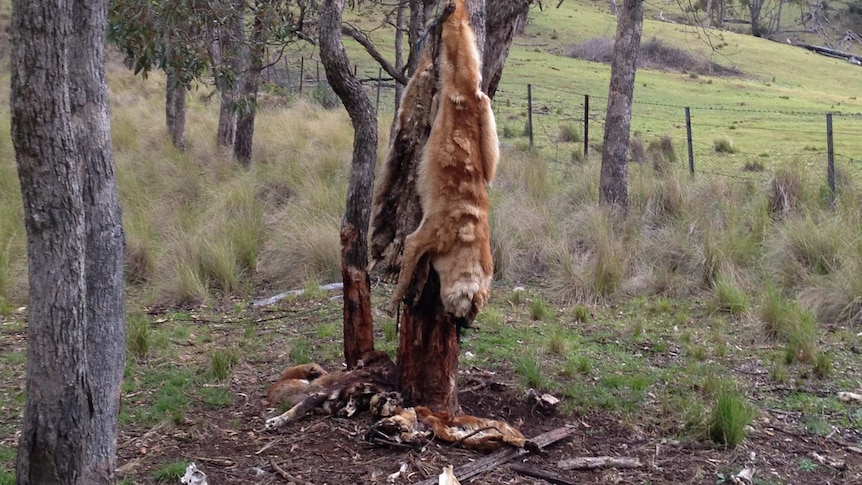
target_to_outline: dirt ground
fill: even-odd
[[[159,483],[156,472],[170,463],[192,461],[206,473],[210,484],[411,484],[435,478],[446,465],[458,466],[483,459],[484,455],[434,442],[419,450],[372,445],[362,438],[372,421],[367,412],[352,420],[315,415],[271,433],[264,431],[264,421],[278,412],[261,403],[266,388],[286,364],[286,349],[294,339],[306,337],[335,357],[326,365],[330,371],[338,371],[339,334],[320,337],[321,322],[339,330],[340,303],[326,298],[280,308],[291,324],[274,319],[263,329],[266,315],[244,328],[255,330],[251,338],[272,337],[260,346],[263,350],[242,355],[227,381],[201,384],[206,387],[221,387],[230,397],[226,405],[208,406],[196,396],[179,420],[162,417],[157,425],[122,424],[118,440],[118,478],[126,485]],[[491,362],[476,366],[462,356],[459,384],[462,412],[476,416],[504,420],[518,427],[528,438],[568,425],[575,427],[572,436],[546,447],[547,456],[525,455],[461,483],[489,484],[544,484],[550,482],[518,473],[511,465],[526,465],[560,475],[569,481],[549,483],[679,484],[862,484],[862,430],[850,428],[817,433],[805,424],[811,418],[800,412],[776,409],[762,403],[741,445],[727,450],[707,440],[670,434],[654,421],[660,402],[648,398],[634,413],[620,414],[600,409],[573,413],[562,406],[554,415],[543,415],[529,404],[511,362]],[[0,473],[14,466],[15,433],[20,426],[25,364],[26,330],[19,317],[1,320],[0,337],[0,453]],[[186,328],[193,333],[171,338],[168,359],[147,362],[150,369],[176,365],[200,369],[206,360],[207,345],[222,345],[246,331],[238,323],[209,322],[193,316]],[[750,400],[761,403],[783,391],[768,379],[768,372],[750,355],[733,364],[733,378],[748,381]],[[642,464],[637,469],[561,470],[557,464],[566,458],[602,456],[635,458]],[[829,384],[805,381],[804,393],[835,395]],[[142,396],[153,389],[124,393],[124,405],[131,409]],[[737,481],[733,476],[747,470],[753,471],[753,479]],[[153,315],[153,325],[168,325],[162,315]],[[588,335],[594,324],[581,325],[579,332]],[[197,338],[199,343],[208,330],[210,336],[205,344],[188,343]],[[404,465],[405,471],[395,479],[388,478]],[[848,413],[857,413],[859,404],[848,406]]]
[[[545,480],[523,476],[510,469],[509,464],[526,464],[561,475],[574,483],[638,484],[643,483],[744,483],[843,484],[862,483],[862,453],[850,443],[859,443],[860,435],[830,438],[798,432],[799,415],[762,413],[756,420],[747,439],[733,450],[723,450],[708,442],[668,440],[610,414],[599,412],[573,416],[544,416],[533,410],[513,388],[486,386],[474,391],[477,382],[487,382],[485,372],[469,369],[462,371],[463,390],[459,396],[464,413],[509,421],[517,426],[528,438],[571,423],[577,429],[572,437],[547,447],[547,456],[526,455],[463,483],[495,484],[546,484]],[[183,426],[161,425],[153,429],[123,429],[119,439],[119,463],[121,473],[145,484],[156,467],[175,459],[191,459],[207,474],[210,484],[276,484],[280,483],[347,484],[416,483],[439,474],[445,465],[460,465],[482,459],[483,455],[434,442],[420,450],[395,449],[371,445],[362,438],[371,421],[367,414],[355,419],[340,419],[317,415],[273,433],[263,431],[265,419],[273,414],[260,405],[261,382],[257,371],[249,365],[238,368],[229,387],[239,397],[232,406],[214,411],[188,414]],[[585,471],[562,471],[556,465],[562,459],[587,456],[631,457],[640,460],[641,468]],[[749,466],[754,472],[753,482],[734,482],[732,476]],[[406,463],[406,472],[390,482],[386,479]],[[800,457],[807,457],[816,467],[800,467]],[[223,423],[240,421],[239,429],[224,429]],[[495,376],[495,381],[505,380],[507,376]]]

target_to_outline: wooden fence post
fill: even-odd
[[[300,67],[300,74],[299,89],[299,93],[301,96],[303,92],[304,82],[304,57],[300,57],[301,64]]]
[[[827,155],[828,159],[827,174],[830,193],[830,209],[834,211],[835,207],[835,176],[834,157],[833,140],[832,117],[832,113],[827,113],[826,117],[827,129]]]
[[[690,111],[690,107],[685,107],[686,128],[687,136],[688,155],[690,175],[694,178],[694,164],[693,147],[691,126]]]
[[[584,145],[583,152],[585,160],[588,156],[589,146],[589,95],[585,93],[584,98]]]
[[[585,93],[584,98],[584,158],[585,160],[590,153],[590,95]]]
[[[378,79],[376,91],[376,101],[375,105],[376,107],[376,111],[379,112],[380,95],[382,80],[382,68],[379,68],[378,73]]]
[[[528,121],[529,148],[532,153],[534,144],[533,133],[532,110],[531,84],[528,83],[527,88],[527,99]]]

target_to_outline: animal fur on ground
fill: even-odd
[[[268,388],[266,396],[267,396],[268,405],[277,405],[285,403],[295,403],[305,397],[310,391],[319,390],[314,388],[320,386],[316,382],[317,379],[329,373],[316,363],[312,363],[291,367],[284,371],[277,381]]]
[[[385,351],[371,351],[362,355],[357,368],[351,371],[336,373],[325,373],[310,382],[296,392],[294,378],[290,377],[280,382],[291,383],[284,386],[284,393],[278,397],[290,398],[280,402],[290,402],[294,406],[283,414],[267,420],[265,426],[267,430],[274,430],[287,424],[301,419],[311,411],[319,409],[326,413],[349,417],[368,408],[371,397],[376,394],[394,391],[395,386],[396,366]],[[286,370],[284,375],[293,374],[295,368]],[[277,386],[278,382],[269,388],[271,392]],[[308,368],[314,368],[318,364],[309,364]]]
[[[389,305],[390,312],[394,313],[409,287],[420,258],[429,253],[432,265],[440,278],[440,294],[445,311],[457,318],[472,317],[485,306],[488,300],[493,271],[488,214],[490,204],[486,184],[493,180],[499,156],[499,150],[496,126],[489,99],[480,89],[481,66],[474,34],[471,28],[464,0],[455,0],[454,10],[441,24],[440,78],[436,114],[418,169],[417,187],[423,215],[418,228],[406,238],[397,285]]]
[[[430,439],[434,438],[469,449],[482,452],[492,451],[508,446],[538,450],[537,446],[525,439],[522,433],[504,421],[486,419],[468,415],[459,415],[453,416],[447,412],[436,412],[424,406],[403,408],[397,405],[391,395],[382,394],[373,397],[370,403],[372,412],[382,418],[373,425],[365,435],[367,440],[374,442],[382,438],[386,442],[424,446]]]

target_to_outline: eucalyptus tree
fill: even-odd
[[[12,14],[11,98],[12,136],[21,190],[27,239],[29,287],[26,396],[22,429],[18,443],[16,478],[18,484],[66,483],[71,484],[114,484],[117,424],[125,345],[124,327],[123,258],[124,241],[111,145],[104,49],[108,0],[14,0]]]

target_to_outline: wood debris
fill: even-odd
[[[599,456],[595,457],[578,457],[562,460],[557,464],[558,468],[565,470],[591,470],[605,468],[621,468],[626,469],[639,468],[643,465],[637,457],[622,457]]]

